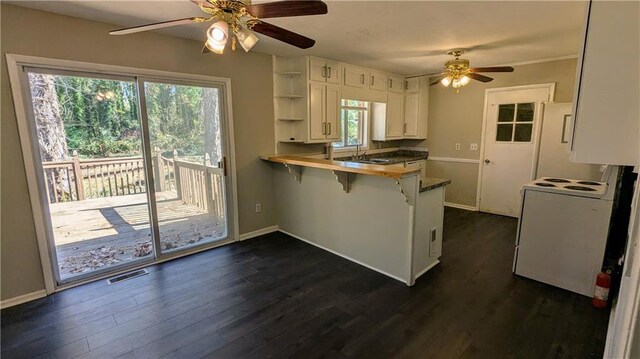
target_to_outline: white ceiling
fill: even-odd
[[[473,66],[508,64],[576,55],[578,51],[585,8],[585,1],[346,1],[328,0],[328,15],[269,19],[269,22],[315,39],[317,44],[309,50],[301,50],[261,35],[261,40],[252,51],[282,55],[314,55],[407,75],[438,72],[449,57],[445,54],[448,49],[462,47],[472,49],[466,56]],[[11,3],[26,7],[114,24],[116,28],[184,17],[202,15],[202,11],[188,0],[154,1],[75,0],[71,1],[20,1]],[[185,38],[203,40],[207,24],[195,24],[165,29],[158,32]]]

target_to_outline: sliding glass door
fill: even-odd
[[[142,81],[144,102],[143,111],[148,123],[148,130],[158,223],[160,251],[165,253],[225,239],[228,233],[227,226],[225,183],[224,169],[225,163],[222,140],[221,105],[221,92],[219,88],[151,81]]]
[[[28,109],[29,146],[33,149],[38,188],[53,273],[58,285],[129,268],[162,258],[217,245],[229,239],[229,226],[226,159],[227,139],[225,116],[226,101],[223,85],[168,79],[146,79],[134,76],[109,75],[31,67],[24,67],[22,82]]]

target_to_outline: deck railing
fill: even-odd
[[[47,195],[51,203],[77,201],[92,198],[112,197],[147,192],[143,157],[111,158],[80,160],[76,154],[71,160],[48,162],[44,162],[43,166]],[[224,201],[223,170],[211,164],[207,156],[202,164],[179,158],[175,150],[171,158],[164,157],[158,150],[153,157],[154,182],[156,192],[175,191],[178,199],[208,212],[213,212],[222,216],[224,212]]]

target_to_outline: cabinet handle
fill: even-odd
[[[371,81],[370,86],[374,86],[375,80],[375,78],[372,74],[371,77]]]
[[[332,68],[330,67],[328,67],[328,74],[327,78],[332,78]]]
[[[331,123],[327,123],[328,127],[327,135],[331,135]]]
[[[393,88],[393,80],[391,79],[389,79],[389,88]]]
[[[407,132],[407,123],[404,123],[404,131],[403,129],[405,135]]]
[[[405,90],[408,90],[408,81],[405,81]]]
[[[363,74],[361,74],[361,84],[364,85],[364,83],[365,75]]]
[[[327,68],[328,67],[324,66],[322,68],[322,73],[321,77],[326,78]]]

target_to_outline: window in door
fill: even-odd
[[[535,103],[522,103],[500,104],[498,110],[496,137],[496,142],[531,142],[532,138],[533,123],[535,112]]]
[[[369,102],[356,100],[342,99],[341,102],[341,137],[340,141],[334,142],[333,146],[337,148],[346,148],[359,146],[364,147],[367,142],[367,132],[369,117]]]

